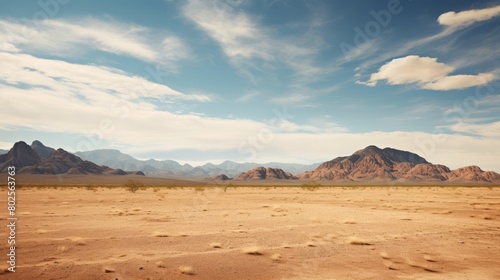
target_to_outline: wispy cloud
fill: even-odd
[[[238,102],[247,102],[256,98],[257,97],[262,95],[262,93],[258,91],[250,91],[252,92],[248,92],[242,96],[237,99]]]
[[[500,6],[493,7],[479,10],[469,10],[456,13],[457,12],[448,12],[440,15],[437,20],[437,23],[442,26],[441,30],[434,34],[406,42],[397,46],[391,47],[391,51],[380,54],[375,57],[365,60],[359,67],[359,69],[365,69],[392,58],[405,55],[417,48],[428,45],[437,41],[445,39],[458,32],[478,22],[489,20],[494,17],[500,15]],[[441,49],[444,46],[440,46]]]
[[[60,95],[64,92],[87,99],[91,99],[105,96],[110,97],[115,96],[124,96],[132,100],[142,98],[151,98],[165,102],[170,102],[177,100],[210,101],[210,97],[202,95],[195,95],[185,94],[175,90],[165,85],[149,81],[141,77],[128,74],[121,70],[114,68],[100,66],[76,64],[58,60],[44,59],[26,54],[16,54],[0,52],[0,59],[2,63],[0,70],[0,81],[14,87],[44,88],[49,90],[55,95]]]
[[[481,137],[490,138],[500,139],[500,121],[495,122],[481,123],[476,123],[469,120],[465,120],[465,121],[450,125],[445,127],[454,132],[462,133]]]
[[[144,61],[161,65],[172,71],[176,71],[178,61],[189,58],[189,49],[186,43],[179,37],[157,30],[135,24],[131,24],[109,19],[103,20],[92,18],[77,18],[73,19],[43,20],[36,21],[0,20],[0,50],[12,52],[22,52],[34,54],[43,53],[65,58],[79,56],[93,50],[97,50],[113,54],[128,56]]]
[[[259,19],[239,9],[240,2],[214,1],[189,0],[182,9],[184,16],[194,23],[219,45],[224,53],[237,68],[242,73],[254,79],[253,71],[268,72],[285,65],[293,70],[297,78],[313,82],[328,73],[331,69],[320,66],[316,61],[321,43],[310,44],[311,39],[303,36],[284,36],[274,30],[259,25]]]
[[[271,101],[278,104],[283,104],[287,105],[291,104],[295,104],[303,102],[309,99],[310,97],[303,93],[290,93],[292,94],[288,94],[272,98]]]
[[[376,38],[370,40],[368,40],[361,44],[356,46],[349,49],[342,49],[344,53],[343,57],[339,60],[339,63],[344,63],[365,58],[370,56],[374,54],[380,50],[381,44],[381,40]]]

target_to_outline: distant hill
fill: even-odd
[[[277,168],[267,168],[261,166],[243,173],[238,176],[233,180],[259,180],[274,179],[283,180],[298,179],[292,173],[286,172],[281,169]]]
[[[500,174],[491,171],[486,172],[475,166],[470,166],[453,170],[443,165],[435,164],[430,163],[418,155],[410,152],[389,148],[381,149],[375,146],[369,146],[364,149],[360,150],[349,156],[335,158],[320,165],[314,171],[308,171],[298,175],[299,179],[310,180],[358,181],[391,181],[395,180],[417,182],[431,182],[435,181],[440,182],[444,181],[457,182],[495,182],[500,181]]]
[[[154,160],[148,160],[144,161],[136,159],[129,155],[123,153],[118,150],[110,149],[104,149],[100,150],[96,150],[85,152],[76,152],[75,154],[83,159],[114,168],[126,170],[137,170],[149,173],[157,173],[161,170],[176,171],[182,171],[186,168],[175,161],[171,160],[160,161]],[[188,170],[193,169],[189,165]]]
[[[223,181],[232,180],[232,178],[230,178],[226,175],[224,174],[220,174],[222,175],[218,175],[214,177],[208,179],[219,181]]]
[[[145,175],[141,172],[126,172],[120,169],[115,169],[105,166],[101,166],[89,161],[86,161],[62,149],[54,149],[43,145],[40,141],[36,141],[30,146],[21,141],[14,144],[13,148],[6,154],[0,156],[0,172],[5,172],[9,166],[15,166],[18,173],[47,174],[107,174],[124,175],[128,174]]]
[[[239,163],[232,161],[225,161],[219,164],[208,163],[200,166],[194,167],[188,164],[182,165],[173,160],[164,160],[160,161],[151,159],[149,160],[139,160],[129,155],[123,153],[117,150],[105,149],[74,153],[83,159],[91,161],[95,163],[125,170],[140,170],[147,174],[183,177],[204,178],[217,176],[221,174],[225,174],[229,177],[234,177],[249,170],[260,166],[281,168],[291,173],[301,173],[315,168],[320,164],[314,164],[308,165],[288,163],[268,163],[264,164],[254,163]]]
[[[0,149],[0,155],[2,155],[8,153],[8,150],[6,150]]]

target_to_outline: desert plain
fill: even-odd
[[[500,279],[500,188],[493,186],[426,186],[314,185],[303,183],[282,186],[277,182],[244,186],[201,182],[191,184],[179,181],[150,180],[137,189],[122,183],[112,184],[110,180],[98,185],[99,178],[86,184],[66,179],[59,182],[44,182],[40,177],[36,181],[44,184],[22,184],[19,178],[17,193],[16,273],[7,272],[4,259],[0,279],[479,279]],[[2,230],[2,257],[7,260],[7,246],[6,231]],[[7,224],[7,209],[2,207],[1,223]],[[7,191],[3,186],[0,193],[1,201],[6,201]]]

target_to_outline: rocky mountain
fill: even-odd
[[[41,161],[40,156],[28,145],[22,141],[14,144],[13,148],[6,154],[0,156],[0,172],[5,172],[9,166],[14,166],[18,170],[24,167],[38,165]]]
[[[490,171],[484,171],[477,166],[469,166],[461,168],[452,171],[448,176],[448,181],[463,181],[484,182],[500,182],[500,174]]]
[[[31,147],[40,157],[40,158],[44,159],[50,157],[51,155],[55,150],[55,149],[48,147],[47,147],[37,140],[36,140],[32,143]]]
[[[85,160],[91,161],[95,163],[125,170],[139,170],[152,175],[157,175],[200,178],[214,177],[221,174],[225,174],[230,177],[234,177],[251,169],[261,166],[280,168],[292,173],[301,173],[316,168],[319,164],[308,165],[288,163],[268,163],[264,164],[254,163],[239,163],[232,161],[225,161],[219,164],[208,163],[200,166],[194,167],[188,164],[182,165],[173,160],[164,160],[160,161],[151,159],[149,160],[139,160],[129,155],[123,153],[117,150],[106,149],[102,150],[96,150],[85,152],[77,152],[75,154]]]
[[[5,172],[8,166],[15,166],[19,173],[46,174],[107,174],[124,175],[128,174],[145,175],[141,172],[126,172],[120,169],[113,169],[109,167],[97,165],[89,161],[86,161],[62,149],[55,150],[45,146],[40,141],[34,141],[32,147],[21,141],[14,144],[13,148],[5,155],[0,155],[0,171]],[[48,157],[42,159],[41,155],[46,156],[50,152]],[[33,146],[37,149],[36,151]]]
[[[246,172],[240,174],[238,177],[234,178],[234,180],[254,180],[277,179],[287,179],[285,180],[294,179],[298,179],[294,175],[288,172],[283,171],[282,169],[276,168],[268,168],[260,166]]]
[[[360,150],[349,156],[335,158],[320,165],[315,170],[302,173],[298,177],[305,180],[324,180],[347,181],[390,181],[394,180],[405,181],[421,181],[430,182],[435,181],[440,182],[444,181],[457,182],[491,182],[500,181],[500,174],[493,172],[486,172],[475,166],[470,166],[453,170],[443,165],[435,164],[430,163],[423,158],[414,153],[388,148],[381,149],[375,146],[369,146],[364,149]]]

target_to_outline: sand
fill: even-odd
[[[18,190],[17,264],[16,273],[0,273],[0,279],[465,279],[500,279],[500,188],[411,187],[334,187],[309,190],[298,187],[275,188],[255,186],[251,187],[213,188],[151,188],[133,193],[124,188],[28,188]],[[1,256],[6,259],[6,239],[3,235]],[[2,188],[0,201],[6,201],[6,189]],[[4,211],[1,222],[7,224]]]

